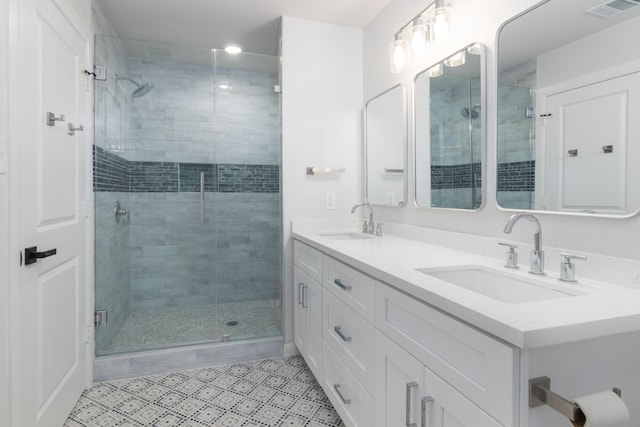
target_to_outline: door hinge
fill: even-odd
[[[93,330],[92,326],[87,325],[85,328],[85,344],[87,344],[91,343],[92,339],[92,330]]]
[[[85,218],[89,218],[91,213],[91,201],[87,200],[85,201],[84,202],[84,214]]]
[[[94,314],[94,322],[95,326],[99,326],[106,325],[108,320],[107,311],[108,310],[96,310]]]

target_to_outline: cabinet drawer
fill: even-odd
[[[367,390],[371,394],[373,394],[375,381],[374,374],[375,353],[371,350],[375,348],[375,327],[348,307],[330,292],[325,292],[323,300],[323,338],[350,371]]]
[[[322,284],[322,260],[323,256],[321,252],[301,242],[294,240],[294,264],[296,265],[311,277]]]
[[[416,299],[406,295],[382,283],[378,283],[376,291],[376,326],[380,330],[468,398],[505,425],[514,425],[515,419],[517,380],[516,370],[518,354],[517,350],[447,315]]]
[[[373,426],[374,418],[374,402],[372,398],[342,362],[329,346],[325,343],[323,352],[325,361],[324,372],[323,387],[331,402],[342,419],[345,425],[351,427],[369,427]]]
[[[324,287],[332,292],[343,302],[357,313],[372,323],[374,322],[375,290],[375,280],[344,264],[332,258],[325,256],[323,260],[323,266],[324,270],[323,279],[323,283]]]

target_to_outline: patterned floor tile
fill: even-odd
[[[111,381],[97,384],[82,395],[63,427],[211,427],[277,427],[344,427],[342,422],[301,356],[288,357],[246,362],[230,365],[124,380]]]

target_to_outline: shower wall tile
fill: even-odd
[[[521,161],[523,162],[501,163],[498,164],[498,183],[497,187],[498,191],[510,191],[533,192],[535,188],[535,161]]]
[[[130,162],[130,175],[129,188],[131,192],[177,192],[179,184],[178,175],[178,164],[166,162],[136,162]]]
[[[130,171],[129,162],[118,156],[94,144],[94,161],[93,165],[94,185],[94,191],[126,192],[129,191],[129,179]]]
[[[468,188],[472,187],[481,188],[482,165],[479,163],[463,164],[443,166],[431,165],[431,189],[437,189]]]
[[[218,164],[218,188],[220,192],[231,193],[278,193],[280,188],[279,166],[274,165]]]
[[[217,168],[216,165],[209,164],[185,163],[180,163],[179,168],[180,192],[200,192],[200,176],[203,171],[205,173],[204,188],[206,192],[213,192],[218,190]]]

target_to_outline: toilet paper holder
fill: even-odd
[[[577,404],[568,400],[550,390],[550,377],[543,376],[529,380],[529,408],[545,405],[549,406],[566,417],[571,421],[575,423],[584,423],[586,418],[584,414]],[[611,390],[621,398],[621,391],[618,387]]]

